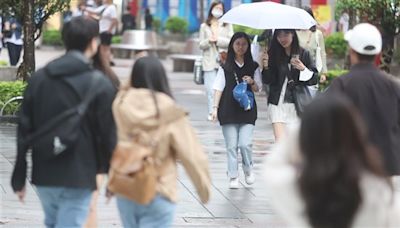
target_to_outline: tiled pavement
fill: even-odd
[[[261,164],[264,157],[269,151],[273,140],[272,130],[266,119],[266,101],[264,96],[257,96],[259,111],[253,141],[256,182],[252,187],[245,185],[242,174],[241,181],[241,188],[236,190],[229,189],[226,174],[226,157],[221,129],[218,124],[205,121],[206,113],[206,98],[202,86],[195,85],[192,81],[192,75],[188,73],[171,73],[171,61],[165,60],[164,64],[169,74],[170,82],[177,102],[190,112],[190,118],[209,157],[211,173],[213,183],[211,201],[203,206],[199,201],[193,186],[180,166],[179,189],[180,200],[177,207],[177,211],[174,222],[174,227],[283,227],[284,224],[280,218],[275,215],[268,202],[261,176]],[[27,198],[25,204],[20,204],[10,188],[10,177],[15,158],[15,126],[0,124],[0,195],[1,199],[0,212],[0,226],[9,227],[42,227],[43,215],[35,190],[31,185],[27,186]],[[101,196],[98,203],[99,217],[99,227],[121,227],[114,199],[109,205],[105,205],[105,198]],[[132,60],[117,60],[115,69],[124,81],[129,74]],[[37,52],[38,66],[42,66],[49,60],[63,52],[51,50],[42,50]],[[0,58],[4,58],[4,52]],[[100,191],[104,193],[104,188]]]

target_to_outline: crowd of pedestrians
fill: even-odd
[[[374,59],[382,50],[382,36],[375,26],[367,23],[358,24],[346,33],[345,38],[348,43],[351,66],[349,73],[334,80],[326,92],[321,94],[306,92],[315,99],[305,107],[300,107],[298,89],[313,90],[318,83],[326,80],[327,72],[325,46],[322,32],[315,25],[308,30],[275,29],[267,40],[268,49],[253,59],[250,36],[243,32],[233,33],[232,25],[218,22],[225,11],[222,1],[215,1],[210,5],[207,20],[201,25],[199,46],[203,53],[202,66],[207,94],[207,120],[220,123],[226,147],[227,161],[227,188],[239,189],[240,162],[247,185],[255,183],[252,141],[257,118],[257,106],[267,105],[267,114],[272,126],[276,144],[271,155],[266,156],[262,171],[263,179],[256,180],[265,183],[273,206],[290,225],[304,227],[399,227],[400,200],[399,191],[393,188],[400,174],[400,85],[392,77],[381,72],[374,65]],[[109,174],[107,197],[115,196],[123,227],[171,227],[177,201],[177,162],[181,163],[194,184],[202,204],[210,200],[211,182],[208,159],[185,112],[174,100],[163,65],[157,58],[145,56],[136,58],[128,85],[121,85],[111,66],[110,43],[117,26],[117,12],[112,0],[105,0],[79,5],[79,12],[73,12],[63,26],[62,37],[66,50],[65,54],[34,73],[28,83],[19,115],[16,164],[12,175],[12,188],[22,202],[25,197],[28,150],[32,151],[32,182],[36,187],[45,215],[45,227],[96,227],[96,214],[97,190],[103,181],[103,174]],[[11,62],[17,64],[20,52],[21,26],[14,18],[7,18],[2,33],[6,38]],[[267,87],[267,104],[257,103],[254,96]],[[141,199],[149,196],[149,202],[143,203]]]

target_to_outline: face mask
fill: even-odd
[[[212,13],[212,15],[216,18],[220,18],[223,14],[223,12],[221,10],[217,9],[213,9],[211,13]]]

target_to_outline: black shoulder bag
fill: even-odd
[[[296,111],[298,116],[301,117],[302,113],[303,113],[306,106],[312,101],[312,97],[310,92],[308,88],[305,84],[301,83],[298,81],[294,81],[294,80],[291,74],[292,72],[293,71],[289,71],[288,76],[288,81],[287,86],[292,90],[293,94],[294,102]]]

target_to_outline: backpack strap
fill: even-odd
[[[27,145],[29,145],[38,138],[39,138],[46,134],[53,129],[53,128],[67,117],[76,113],[82,117],[84,116],[90,103],[97,94],[96,89],[100,82],[100,77],[103,77],[96,70],[91,80],[89,88],[86,93],[84,99],[77,105],[64,111],[51,119],[37,130],[33,133],[27,136],[24,143]],[[47,71],[44,72],[48,75]],[[64,81],[64,83],[68,83]]]

